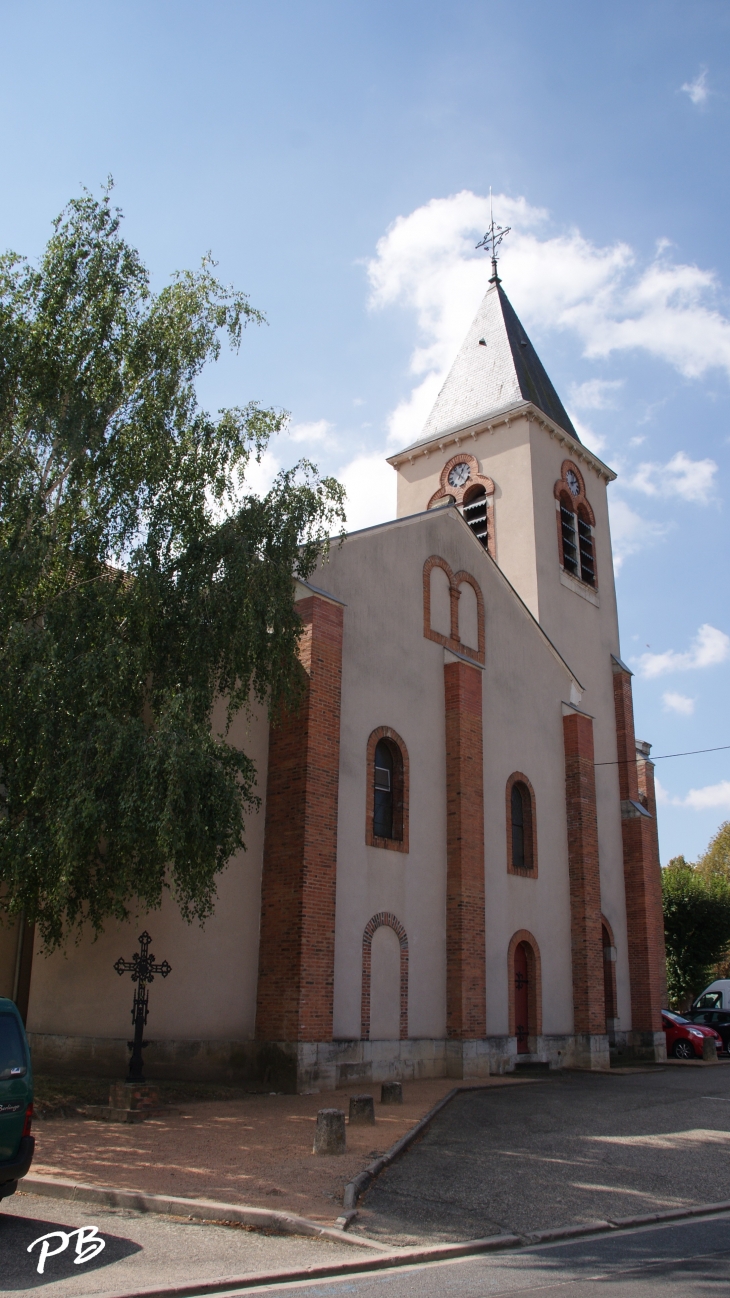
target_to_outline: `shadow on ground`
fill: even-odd
[[[133,1241],[100,1231],[99,1236],[104,1242],[104,1248],[97,1253],[87,1225],[87,1234],[83,1248],[96,1254],[87,1261],[77,1262],[76,1244],[77,1240],[76,1227],[42,1219],[7,1215],[0,1205],[0,1293],[30,1290],[89,1272],[103,1269],[141,1250],[141,1246]],[[43,1274],[37,1273],[43,1243],[38,1243],[29,1251],[29,1246],[46,1234],[52,1235],[48,1242],[51,1253],[45,1258]],[[69,1237],[67,1245],[62,1248],[64,1234]]]

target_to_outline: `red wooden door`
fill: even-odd
[[[518,1053],[527,1053],[529,1049],[528,1037],[530,1032],[529,1015],[529,991],[527,954],[524,943],[519,943],[515,951],[514,958],[514,990],[515,1024]]]

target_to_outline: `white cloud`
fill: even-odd
[[[569,399],[572,405],[580,409],[609,409],[614,407],[613,393],[624,385],[622,380],[604,380],[595,378],[578,385],[572,384],[569,393]]]
[[[649,680],[671,672],[691,670],[717,665],[727,660],[730,655],[730,636],[708,624],[703,624],[699,629],[688,651],[680,652],[669,650],[661,654],[645,653],[638,658],[640,674]]]
[[[336,476],[344,484],[347,494],[345,506],[347,518],[346,529],[350,532],[393,519],[396,515],[396,501],[397,475],[384,458],[385,452],[360,455],[338,471]]]
[[[620,497],[610,496],[609,507],[614,568],[617,572],[628,557],[663,537],[667,530],[664,525],[645,519],[637,513]]]
[[[681,715],[688,716],[694,714],[695,704],[694,699],[672,691],[668,691],[662,695],[665,710],[673,711]]]
[[[294,443],[319,443],[330,441],[335,426],[325,419],[320,419],[316,421],[289,424],[285,433]]]
[[[707,83],[707,69],[703,67],[697,76],[693,81],[684,83],[681,87],[681,91],[687,93],[691,101],[695,105],[702,105],[706,103],[710,93],[709,87]]]
[[[730,372],[730,322],[713,304],[718,285],[714,272],[671,261],[667,241],[660,241],[654,260],[641,266],[629,245],[619,242],[605,248],[593,244],[577,230],[558,236],[544,235],[548,214],[522,200],[499,194],[493,201],[499,220],[513,228],[503,247],[500,271],[509,295],[526,326],[542,335],[554,328],[571,331],[579,338],[586,358],[605,358],[615,352],[641,350],[667,362],[686,377],[698,377],[714,366]],[[402,446],[418,436],[488,283],[489,263],[474,248],[489,221],[489,199],[466,190],[447,198],[433,200],[404,217],[399,217],[380,240],[368,267],[373,307],[400,305],[415,310],[419,337],[409,364],[416,383],[390,416],[390,445]],[[594,401],[602,389],[593,389]]]
[[[641,463],[632,478],[626,480],[626,485],[649,496],[677,496],[691,502],[706,503],[712,498],[715,476],[719,466],[711,459],[693,461],[681,450],[671,458],[665,466],[655,463]]]
[[[654,781],[658,803],[688,808],[699,811],[719,808],[724,809],[730,808],[730,781],[725,780],[715,784],[696,789],[692,789],[683,797],[671,796],[658,781]]]

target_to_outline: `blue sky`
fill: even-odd
[[[728,134],[730,107],[730,8],[716,1],[593,4],[525,0],[519,5],[399,0],[368,3],[220,2],[2,3],[0,244],[36,257],[48,236],[51,218],[83,184],[94,189],[112,173],[128,236],[140,249],[158,285],[211,248],[224,278],[247,290],[270,324],[247,335],[240,355],[223,358],[200,385],[204,401],[215,408],[253,398],[290,409],[294,426],[260,469],[258,482],[304,453],[343,477],[350,491],[352,527],[391,515],[395,479],[382,457],[413,437],[485,287],[486,266],[472,246],[483,231],[489,185],[498,197],[495,216],[513,226],[501,261],[504,283],[567,406],[598,453],[620,473],[612,492],[623,655],[634,666],[637,731],[660,754],[730,744],[730,638],[727,505],[730,446],[730,288]],[[698,854],[730,809],[730,751],[660,762],[662,857]]]

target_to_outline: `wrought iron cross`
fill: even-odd
[[[172,970],[167,959],[156,965],[154,954],[149,954],[149,947],[152,940],[150,934],[145,930],[138,940],[141,948],[140,953],[135,953],[131,961],[125,961],[122,956],[115,962],[114,967],[120,977],[126,972],[131,972],[133,982],[136,986],[132,1010],[132,1017],[134,1028],[134,1040],[127,1044],[132,1051],[127,1079],[129,1083],[144,1083],[142,1050],[146,1044],[143,1040],[143,1034],[148,1015],[148,984],[152,982],[155,974],[159,974],[165,979]]]
[[[492,276],[489,282],[500,283],[497,271],[497,250],[506,234],[510,232],[511,227],[501,227],[494,222],[492,203],[492,192],[490,186],[490,224],[482,240],[477,244],[476,248],[491,249],[492,271]]]

